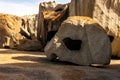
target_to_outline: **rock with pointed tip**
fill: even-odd
[[[46,2],[40,3],[39,9],[38,22],[38,23],[37,38],[41,41],[43,46],[45,46],[48,41],[51,40],[51,39],[55,34],[58,30],[62,22],[67,18],[69,13],[68,8],[68,4],[57,4],[57,3],[53,1],[54,2]]]

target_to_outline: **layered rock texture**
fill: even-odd
[[[36,30],[37,26],[37,23],[36,23],[37,19],[34,18],[36,18],[36,14],[35,16],[31,16],[27,17],[29,16],[26,17],[26,16],[23,18],[17,16],[5,14],[0,14],[0,48],[15,48],[21,50],[40,50],[41,46],[41,42],[37,40],[36,35],[37,31],[36,33],[37,29]],[[36,20],[36,21],[32,21],[35,20]]]
[[[69,10],[70,14],[68,15],[73,16],[87,16],[92,17],[93,16],[93,12],[95,3],[95,0],[71,0],[70,7],[69,8],[70,12]]]
[[[27,36],[26,37],[33,39],[37,38],[37,33],[38,19],[38,15],[36,14],[32,15],[27,15],[22,17],[23,19],[23,21],[24,23],[22,28],[24,32],[25,31]]]
[[[56,34],[54,38],[49,42],[45,48],[45,54],[47,55],[48,59],[52,60],[57,59],[64,61],[68,61],[76,64],[83,65],[99,64],[103,64],[105,65],[110,63],[111,55],[112,55],[111,44],[106,32],[104,31],[102,27],[93,20],[92,19],[87,17],[74,16],[69,18],[63,22],[59,30]]]
[[[37,36],[40,41],[42,41],[42,45],[45,46],[48,40],[49,42],[51,39],[55,34],[58,30],[62,22],[68,17],[68,12],[69,14],[68,9],[68,4],[57,4],[57,3],[53,1],[54,2],[46,2],[40,3],[39,10],[39,14],[38,18],[39,16],[38,25],[38,30],[37,34],[38,32]]]
[[[100,24],[101,24],[108,34],[109,35],[113,36],[114,38],[113,42],[112,43],[112,47],[113,55],[115,56],[119,56],[120,58],[120,48],[119,50],[120,46],[120,1],[118,0],[96,0],[96,4],[94,12],[94,14],[93,18]]]
[[[120,51],[119,46],[120,48],[120,42],[119,44],[120,40],[120,8],[119,10],[120,5],[120,1],[118,0],[71,0],[69,12],[70,12],[70,16],[84,16],[82,15],[87,16],[94,18],[94,20],[98,23],[105,29],[108,34],[109,35],[113,37],[112,46],[113,55],[115,56],[119,56],[120,58]]]
[[[0,48],[7,47],[11,47],[12,48],[19,44],[19,40],[22,39],[23,39],[23,36],[18,32],[20,32],[20,28],[21,24],[22,23],[21,18],[20,18],[16,16],[4,14],[0,14]]]
[[[38,15],[36,14],[32,15],[27,15],[22,17],[22,20],[21,33],[24,37],[25,35],[25,39],[21,40],[20,39],[20,43],[17,48],[19,50],[34,51],[38,51],[39,50],[40,51],[42,47],[41,44],[41,42],[37,40],[37,31],[38,19]]]

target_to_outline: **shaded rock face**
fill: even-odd
[[[120,49],[118,49],[120,46],[119,44],[120,40],[120,24],[119,26],[120,22],[120,1],[118,0],[71,0],[69,11],[70,12],[70,16],[75,16],[73,15],[82,16],[80,15],[88,16],[94,18],[94,20],[102,26],[109,36],[113,36],[114,38],[112,42],[112,47],[113,55],[116,56],[120,57]],[[115,47],[116,46],[118,47]]]
[[[39,9],[38,22],[38,23],[37,38],[41,41],[43,46],[45,46],[48,40],[49,42],[51,39],[55,34],[58,30],[62,22],[68,17],[68,12],[69,14],[68,9],[68,4],[57,4],[57,3],[53,1],[54,2],[46,2],[40,3]]]
[[[41,44],[41,42],[37,40],[35,40],[23,39],[24,40],[20,40],[20,43],[17,48],[18,50],[31,51],[40,51],[42,47]]]
[[[106,33],[100,25],[95,22],[95,21],[88,17],[72,16],[74,17],[69,17],[68,19],[64,21],[59,29],[59,30],[50,42],[46,45],[45,50],[45,54],[46,54],[48,59],[53,60],[58,59],[62,61],[68,61],[76,64],[83,65],[101,64],[102,64],[106,65],[110,63],[111,55],[112,54],[111,45],[110,41]]]
[[[92,17],[93,16],[93,12],[95,3],[95,0],[71,0],[70,7],[69,8],[70,12],[69,15],[72,16],[87,16]]]
[[[24,38],[23,37],[19,32],[20,32],[21,21],[21,18],[20,18],[16,16],[4,14],[0,14],[0,48],[6,47],[7,49],[9,47],[14,48],[18,43],[19,45],[19,40]]]

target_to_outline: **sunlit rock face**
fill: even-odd
[[[18,43],[20,43],[17,47],[16,49],[20,50],[29,51],[40,51],[42,47],[41,42],[37,40],[37,27],[38,23],[37,25],[38,21],[38,15],[36,14],[32,15],[26,15],[22,17],[22,24],[20,33],[25,37],[24,39],[20,40],[20,42]]]
[[[112,55],[111,44],[106,32],[105,32],[103,28],[93,20],[92,19],[88,17],[78,16],[72,16],[74,17],[69,17],[68,19],[64,21],[59,29],[59,30],[53,38],[47,45],[45,48],[45,54],[46,54],[48,59],[53,60],[60,59],[58,60],[64,61],[68,61],[76,64],[83,65],[101,64],[102,64],[106,65],[110,63],[111,55]]]
[[[120,57],[120,48],[119,50],[120,44],[119,45],[120,39],[120,1],[118,0],[71,0],[69,11],[70,12],[70,16],[84,16],[82,15],[87,16],[94,18],[94,20],[102,26],[109,36],[113,36],[112,47],[113,55],[116,56]]]
[[[114,40],[112,42],[112,47],[113,55],[116,56],[120,57],[120,48],[119,50],[120,46],[120,1],[118,0],[96,0],[96,4],[94,12],[94,16],[93,17],[99,24],[103,26],[103,27],[106,31],[108,34],[109,35],[113,36],[114,38]]]
[[[20,29],[21,25],[22,22],[20,17],[15,16],[6,14],[0,14],[0,48],[6,47],[10,47],[13,48],[17,45],[19,44],[19,40],[22,39],[23,39],[23,37],[20,33]]]
[[[33,39],[37,38],[37,33],[38,19],[38,15],[36,14],[32,15],[27,15],[22,17],[23,19],[23,23],[22,28],[24,32],[23,35],[24,35],[29,38]],[[26,33],[26,34],[25,35],[25,33]]]
[[[17,16],[5,14],[0,14],[0,48],[13,48],[21,50],[40,50],[41,48],[41,42],[36,39],[35,34],[33,30],[34,30],[34,26],[33,28],[34,24],[35,26],[34,21],[31,21],[31,24],[29,21],[27,24],[27,21],[24,21],[30,18],[34,19],[32,17],[26,18],[27,17],[22,18]]]
[[[41,42],[42,40],[42,45],[45,46],[48,40],[49,42],[51,39],[55,34],[58,30],[62,22],[68,17],[68,12],[69,14],[68,9],[68,4],[57,4],[57,3],[53,1],[54,2],[46,2],[40,3],[39,9],[38,22],[38,26],[37,37]]]

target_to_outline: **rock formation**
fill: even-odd
[[[119,50],[120,44],[119,45],[120,39],[120,24],[119,26],[120,22],[120,1],[118,0],[71,0],[69,12],[70,12],[70,16],[84,16],[82,15],[87,16],[94,18],[94,20],[102,26],[105,30],[109,36],[113,36],[114,40],[113,38],[112,47],[113,55],[115,56],[119,56],[120,58],[120,48]]]
[[[21,21],[21,18],[20,18],[16,16],[4,14],[0,14],[0,48],[7,47],[12,47],[12,48],[19,44],[19,40],[24,38],[23,37],[19,32],[20,32]]]
[[[23,25],[22,30],[25,31],[27,36],[25,37],[29,36],[27,37],[33,39],[37,38],[37,31],[38,19],[38,15],[36,14],[32,15],[27,15],[22,17],[23,19],[24,24]],[[25,35],[25,34],[24,33],[24,35]]]
[[[74,17],[69,17],[68,19],[64,21],[53,39],[49,42],[45,48],[45,54],[47,55],[48,59],[53,60],[58,59],[64,61],[68,61],[76,64],[83,65],[99,64],[103,64],[105,65],[110,63],[111,55],[112,55],[111,44],[106,32],[104,31],[102,27],[93,20],[92,19],[87,17],[73,16]]]
[[[96,4],[94,12],[94,16],[93,17],[99,24],[103,26],[103,27],[106,31],[108,34],[109,35],[114,37],[114,39],[112,43],[112,47],[113,55],[116,56],[120,57],[120,48],[119,50],[120,44],[120,1],[118,0],[96,0]]]
[[[70,10],[69,13],[70,11],[69,15],[72,16],[87,16],[92,17],[93,16],[93,12],[95,3],[95,0],[71,0],[70,6],[69,9]]]
[[[69,14],[68,9],[68,4],[57,4],[57,3],[53,1],[54,2],[46,2],[40,3],[39,9],[38,22],[38,27],[37,36],[40,41],[42,41],[42,45],[45,46],[47,42],[47,41],[51,40],[51,39],[55,34],[58,30],[62,22],[68,17],[68,12]]]
[[[28,21],[25,21],[31,18],[29,17],[28,19],[28,15],[26,19],[26,17],[22,18],[12,15],[4,14],[0,14],[0,48],[13,48],[21,50],[40,50],[41,46],[41,42],[36,39],[36,31],[37,31],[36,29],[37,23],[35,24],[34,21],[32,23],[33,18],[34,20],[34,15],[31,21],[31,23],[30,23],[30,19],[28,23]],[[34,25],[35,25],[36,25],[35,27]]]

